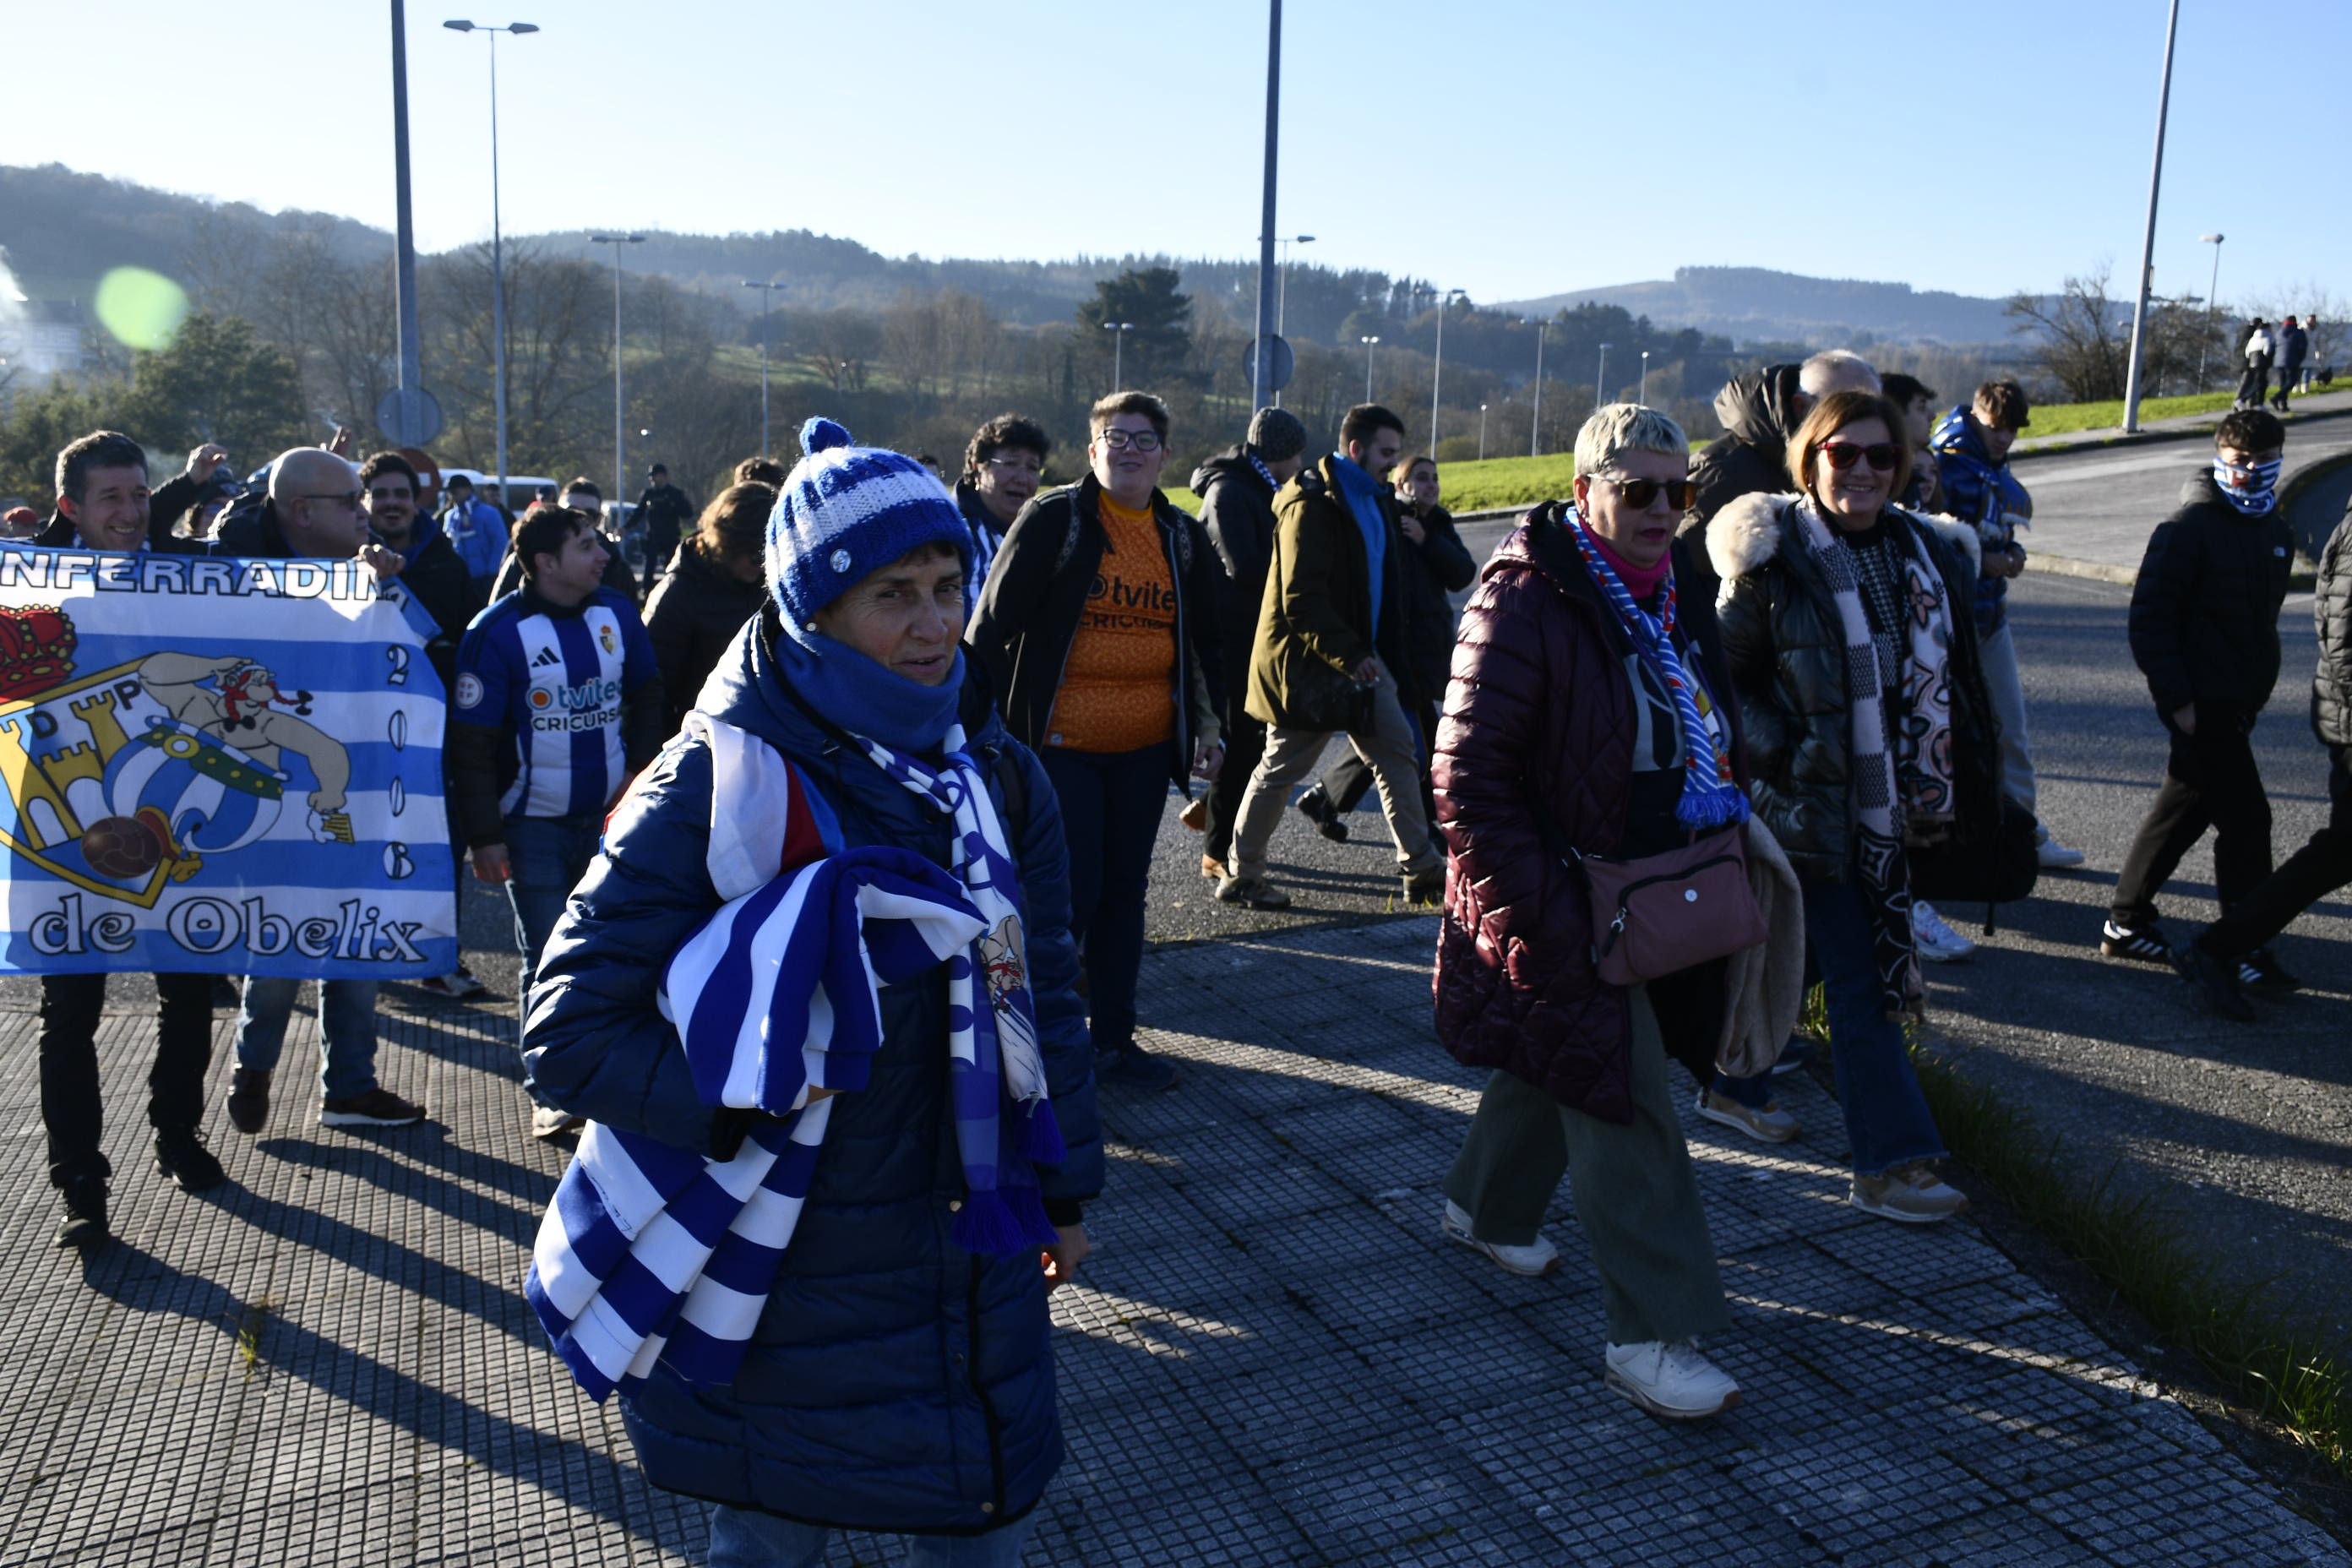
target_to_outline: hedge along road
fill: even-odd
[[[1983,938],[1980,910],[1946,912],[1983,948],[1966,963],[1932,968],[1930,1032],[1967,1074],[2064,1138],[2063,1159],[2087,1183],[2113,1163],[2126,1191],[2158,1191],[2194,1244],[2238,1279],[2270,1279],[2336,1310],[2323,1321],[2342,1349],[2352,1349],[2352,894],[2325,900],[2274,945],[2308,988],[2293,998],[2257,1001],[2259,1022],[2242,1027],[2204,1015],[2171,972],[2099,957],[2098,932],[2121,860],[2163,769],[2163,735],[2124,637],[2128,586],[2029,569],[2011,595],[2047,822],[2090,858],[2082,872],[2043,875],[2033,897],[2001,910],[2000,934]],[[1349,817],[1350,841],[1329,844],[1288,811],[1271,847],[1274,872],[1297,900],[1285,915],[1255,914],[1214,903],[1198,872],[1202,839],[1167,815],[1150,895],[1150,932],[1156,941],[1242,936],[1289,926],[1397,917],[1392,853],[1374,800]],[[2125,450],[2091,448],[2020,463],[2040,519],[2031,549],[2057,553],[2062,542],[2136,565],[2141,545],[2210,447],[2199,437]],[[2326,820],[2325,756],[2309,731],[2306,704],[2315,653],[2309,593],[2292,594],[2283,610],[2284,675],[2253,739],[2273,803],[2274,852],[2283,859]],[[2210,846],[2198,847],[2161,901],[2168,929],[2183,938],[2214,917]],[[2352,448],[2352,418],[2302,423],[2290,433],[2289,474],[2322,454]],[[1462,528],[1474,557],[1488,556],[1512,520],[1481,518]],[[1843,1149],[1843,1129],[1824,1124],[1803,1131],[1815,1148]]]

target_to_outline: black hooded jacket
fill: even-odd
[[[2282,665],[2279,613],[2289,584],[2294,545],[2291,530],[2278,509],[2259,516],[2242,515],[2223,496],[2209,468],[2199,469],[2183,486],[2181,508],[2152,533],[2136,582],[2127,623],[2129,645],[2160,714],[2168,717],[2186,705],[2225,713],[2231,721],[2249,726],[2272,695]]]
[[[1800,393],[1800,365],[1772,364],[1734,378],[1719,390],[1713,407],[1727,433],[1704,447],[1690,466],[1694,498],[1676,533],[1692,537],[1688,558],[1697,570],[1688,588],[1711,599],[1717,586],[1705,534],[1710,521],[1729,502],[1749,493],[1792,493],[1797,487],[1786,469],[1785,448],[1795,427],[1793,410]]]
[[[706,557],[694,538],[681,543],[671,568],[647,601],[644,622],[661,674],[669,728],[674,733],[695,705],[707,677],[740,637],[742,627],[766,603],[768,590],[762,582],[745,583]]]
[[[2319,741],[2330,746],[2352,746],[2352,508],[2340,521],[2321,551],[2314,609],[2319,648],[2319,660],[2313,691],[2313,722]]]
[[[1200,520],[1219,564],[1213,623],[1223,656],[1222,666],[1230,691],[1221,695],[1228,725],[1241,717],[1241,703],[1258,622],[1274,537],[1273,487],[1258,472],[1242,446],[1234,446],[1204,460],[1192,475],[1191,487],[1202,500]]]

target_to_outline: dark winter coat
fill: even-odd
[[[2330,746],[2352,746],[2352,510],[2348,510],[2323,548],[2318,572],[2314,612],[2320,654],[2312,699],[2313,723],[2318,740]]]
[[[718,563],[708,561],[694,539],[682,542],[670,569],[648,598],[644,620],[662,677],[668,727],[673,733],[695,704],[706,679],[736,640],[745,624],[768,602],[763,582],[742,583]]]
[[[689,529],[695,519],[694,508],[686,494],[677,486],[666,481],[644,489],[637,504],[650,552],[659,545],[674,544],[683,532]]]
[[[622,1397],[623,1416],[647,1479],[671,1490],[826,1525],[894,1531],[975,1532],[1020,1517],[1035,1503],[1062,1458],[1045,1285],[1035,1256],[1003,1260],[971,1256],[949,1240],[952,1207],[965,1192],[948,1092],[948,988],[943,966],[880,993],[885,1040],[867,1088],[838,1099],[804,1209],[737,1377],[724,1388],[693,1388],[658,1366],[641,1393]],[[698,1151],[710,1143],[713,1113],[698,1097],[677,1032],[656,1005],[663,964],[721,903],[705,867],[713,785],[710,754],[698,742],[678,738],[638,783],[549,942],[529,1004],[524,1039],[530,1083],[549,1102],[613,1127]],[[1040,1181],[1061,1224],[1100,1188],[1103,1166],[1075,950],[1068,933],[1067,858],[1055,792],[1032,752],[1010,740],[976,684],[966,690],[966,732],[1016,850],[1030,972],[1055,1110],[1070,1155]],[[779,632],[770,611],[746,627],[707,689],[706,710],[765,740],[798,766],[837,818],[844,846],[889,845],[948,864],[950,827],[934,809],[833,738],[785,688],[771,651]]]
[[[1717,518],[1708,542],[1726,587],[1717,614],[1747,737],[1754,807],[1802,878],[1844,882],[1853,879],[1859,816],[1853,797],[1847,649],[1833,591],[1804,544],[1792,500],[1758,495],[1736,502]],[[1978,536],[1963,523],[1888,509],[1884,524],[1919,542],[1941,575],[1951,611],[1950,710],[1956,808],[1970,838],[1992,837],[2000,818],[1998,721],[1985,685],[1970,605],[1979,556]]]
[[[1937,468],[1940,510],[1978,531],[1980,552],[2008,552],[2016,546],[2019,529],[2031,526],[2032,498],[2004,460],[1996,462],[1984,444],[1983,428],[1967,404],[1951,408],[1934,426],[1930,447]],[[2010,579],[1979,573],[1973,611],[1980,638],[1991,637],[2005,625],[2005,603]]]
[[[1706,533],[1714,517],[1733,500],[1752,493],[1791,493],[1797,487],[1786,469],[1786,446],[1798,423],[1793,410],[1800,393],[1800,365],[1775,364],[1735,377],[1718,391],[1713,408],[1726,433],[1706,446],[1693,460],[1688,476],[1695,488],[1692,502],[1676,531],[1689,537],[1692,576],[1679,584],[1685,597],[1713,599],[1717,586]]]
[[[1630,1005],[1626,990],[1601,981],[1594,968],[1590,895],[1564,851],[1616,852],[1628,835],[1672,826],[1631,823],[1638,700],[1626,668],[1635,648],[1562,528],[1562,507],[1538,507],[1496,551],[1464,613],[1432,767],[1437,817],[1451,859],[1434,979],[1436,1034],[1450,1053],[1467,1066],[1500,1068],[1596,1118],[1630,1123]],[[1719,963],[1649,987],[1666,1042],[1703,1082],[1709,1075],[1725,1000]],[[1700,678],[1714,693],[1731,691],[1711,610],[1704,599],[1679,598],[1681,640],[1700,648]],[[1730,726],[1736,768],[1740,755],[1738,708],[1727,695],[1717,707]],[[1687,551],[1675,544],[1677,578]]]
[[[2228,502],[2208,468],[2199,469],[2183,486],[2180,510],[2158,526],[2149,539],[2133,593],[2127,626],[2131,654],[2146,678],[2159,713],[2168,717],[2189,704],[2230,715],[2232,721],[2249,725],[2269,700],[2280,672],[2282,651],[2277,622],[2294,563],[2294,538],[2280,509],[2261,516],[2244,516]]]
[[[1235,445],[1201,463],[1191,478],[1191,487],[1202,501],[1199,519],[1221,569],[1216,587],[1216,634],[1227,685],[1225,718],[1228,727],[1246,720],[1241,706],[1274,542],[1276,487],[1258,473],[1243,447]]]
[[[1276,532],[1253,649],[1245,710],[1250,717],[1281,728],[1329,731],[1349,730],[1360,724],[1361,694],[1349,672],[1375,653],[1401,684],[1406,678],[1412,609],[1404,582],[1406,542],[1397,523],[1392,494],[1383,488],[1376,491],[1388,530],[1381,582],[1374,584],[1362,531],[1334,476],[1334,458],[1327,456],[1289,480],[1275,497]],[[1374,594],[1380,605],[1375,637]]]
[[[1450,512],[1435,505],[1425,513],[1414,514],[1425,535],[1418,547],[1404,540],[1404,583],[1410,604],[1404,667],[1396,671],[1402,700],[1408,704],[1439,702],[1446,690],[1455,643],[1455,621],[1451,595],[1468,588],[1477,574],[1477,565],[1460,539]]]
[[[1100,484],[1090,473],[1076,485],[1041,493],[1025,505],[1003,537],[964,641],[985,668],[1009,731],[1032,749],[1044,745],[1070,650],[1108,539],[1097,510]],[[1170,752],[1170,776],[1181,788],[1188,788],[1195,742],[1214,742],[1223,735],[1214,680],[1220,668],[1213,625],[1215,567],[1199,523],[1154,490],[1151,502],[1176,598],[1172,672],[1175,721]]]
[[[441,518],[419,510],[412,525],[414,531],[398,581],[435,619],[439,634],[427,645],[426,655],[442,679],[445,693],[455,687],[457,649],[469,623],[487,605],[481,586],[442,527]]]
[[[2305,361],[2308,350],[2308,335],[2301,326],[2281,328],[2276,334],[2278,348],[2276,358],[2278,366],[2283,372],[2298,370]]]

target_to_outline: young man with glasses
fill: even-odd
[[[1136,1044],[1136,990],[1144,938],[1144,900],[1153,849],[1171,783],[1189,793],[1189,777],[1214,778],[1223,758],[1214,678],[1215,560],[1198,522],[1168,501],[1156,484],[1168,456],[1168,411],[1157,397],[1129,391],[1105,397],[1091,409],[1087,474],[1077,485],[1039,495],[1022,510],[998,552],[965,642],[986,667],[1008,729],[1038,754],[1058,799],[1070,853],[1071,928],[1082,949],[1097,1071],[1106,1081],[1150,1090],[1174,1087],[1176,1069]]]
[[[477,616],[460,646],[447,733],[451,795],[478,880],[506,889],[522,959],[517,1005],[523,1015],[541,956],[571,893],[597,855],[605,814],[629,779],[650,761],[670,731],[653,648],[634,604],[605,579],[612,553],[588,511],[545,506],[527,513],[515,531],[523,584]],[[532,1132],[546,1139],[578,1124],[578,1119],[543,1105],[533,1110]]]
[[[110,1240],[108,1201],[111,1165],[102,1149],[102,1100],[95,1041],[110,977],[99,973],[41,975],[38,1049],[41,1115],[47,1135],[50,1180],[65,1209],[55,1236],[58,1246],[91,1248]],[[150,548],[156,500],[173,510],[160,515],[174,518],[226,454],[208,444],[191,455],[187,473],[150,494],[144,447],[120,432],[100,431],[76,440],[59,452],[56,464],[57,514],[32,542],[47,547],[133,552]],[[191,1193],[217,1185],[226,1175],[197,1129],[212,1043],[213,978],[207,974],[158,973],[153,976],[158,1005],[156,1051],[149,1075],[148,1119],[153,1129],[153,1158],[159,1173]],[[170,541],[184,550],[191,541]]]
[[[2179,963],[2158,920],[2156,897],[2189,848],[2210,828],[2217,899],[2225,918],[2234,912],[2272,872],[2271,813],[2249,736],[2276,682],[2283,658],[2278,622],[2292,568],[2295,540],[2277,504],[2276,481],[2283,461],[2284,426],[2273,413],[2254,407],[2231,413],[2217,428],[2215,460],[2189,477],[2181,507],[2152,533],[2134,588],[2128,621],[2129,643],[2168,738],[2168,756],[2162,782],[2120,870],[2101,944],[2103,955],[2152,963]],[[2261,945],[2239,955],[2240,979],[2262,990],[2293,991],[2301,984]]]
[[[1411,597],[1404,580],[1405,541],[1392,495],[1379,483],[1402,452],[1402,421],[1382,406],[1363,404],[1348,411],[1340,428],[1340,448],[1294,477],[1276,498],[1276,531],[1248,680],[1247,714],[1268,726],[1265,746],[1242,799],[1218,900],[1265,910],[1287,908],[1290,899],[1265,875],[1267,846],[1294,785],[1310,776],[1333,734],[1342,733],[1372,770],[1395,848],[1403,898],[1410,904],[1434,904],[1444,893],[1444,861],[1434,843],[1421,790],[1418,736],[1402,704],[1396,675],[1410,649]]]
[[[384,578],[398,575],[404,565],[402,555],[372,540],[359,473],[349,461],[321,447],[288,450],[272,464],[266,504],[226,522],[214,551],[226,556],[362,560]],[[320,979],[319,1021],[322,1036],[320,1122],[327,1126],[396,1126],[422,1121],[425,1109],[380,1086],[375,1072],[377,981],[354,978]],[[272,1080],[300,983],[296,976],[247,976],[237,1026],[236,1063],[226,1109],[232,1126],[249,1135],[260,1132],[268,1115]]]
[[[1937,425],[1930,440],[1937,468],[1942,510],[1975,529],[1982,550],[1974,610],[1982,663],[2001,730],[2001,778],[2003,793],[2037,818],[2037,857],[2042,868],[2062,870],[2080,868],[2085,857],[2057,841],[2038,822],[2037,786],[2016,647],[2006,613],[2007,585],[2025,569],[2026,552],[2017,535],[2032,522],[2032,499],[2007,464],[2011,448],[2031,418],[2027,395],[2014,380],[1989,381],[1977,388],[1969,405],[1953,407]],[[1951,942],[1974,948],[1956,932],[1949,932]]]
[[[971,537],[974,592],[984,583],[990,563],[1016,517],[1038,490],[1052,443],[1041,425],[1007,412],[990,419],[977,430],[967,447],[963,475],[955,487],[955,499]]]

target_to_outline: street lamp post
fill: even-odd
[[[1281,263],[1277,274],[1277,305],[1276,332],[1278,337],[1285,332],[1284,323],[1286,317],[1286,291],[1287,252],[1289,245],[1313,243],[1317,237],[1308,234],[1282,237],[1279,241],[1282,250]]]
[[[1364,401],[1368,404],[1372,401],[1373,374],[1373,354],[1381,338],[1376,336],[1360,336],[1360,341],[1367,347],[1367,365]]]
[[[1637,404],[1646,405],[1646,378],[1650,351],[1646,350],[1640,351],[1642,363],[1636,400]]]
[[[626,485],[625,457],[621,265],[622,247],[645,241],[642,234],[591,236],[591,242],[613,246],[614,318],[614,502],[625,500]]]
[[[450,20],[444,23],[446,28],[462,33],[482,32],[488,39],[491,171],[493,206],[493,294],[494,396],[498,482],[495,504],[503,509],[508,502],[508,340],[503,302],[502,247],[499,198],[495,43],[499,32],[520,37],[541,30],[535,25],[518,21],[502,27],[475,24],[468,20]]]
[[[1135,327],[1133,322],[1103,322],[1103,330],[1116,332],[1115,344],[1114,393],[1122,389],[1123,384],[1123,349],[1124,336]]]
[[[2210,279],[2209,286],[2209,329],[2207,341],[2200,344],[2200,372],[2197,385],[2200,393],[2206,389],[2207,355],[2210,341],[2218,335],[2218,269],[2221,246],[2226,237],[2219,232],[2200,235],[2200,242],[2211,244],[2215,248]]]
[[[1442,374],[1443,333],[1447,308],[1454,297],[1467,298],[1466,291],[1459,289],[1436,289],[1438,318],[1433,367],[1433,389],[1430,452],[1434,458],[1438,439],[1439,395]]]
[[[1544,342],[1548,329],[1549,320],[1537,321],[1538,331],[1533,400],[1533,417],[1531,425],[1530,457],[1540,456],[1540,410],[1543,382],[1543,363]]]
[[[773,291],[787,285],[774,281],[760,282],[746,279],[741,286],[764,290],[761,318],[761,386],[762,432],[761,449],[761,456],[770,455],[770,342]]]
[[[1605,399],[1605,379],[1606,355],[1613,344],[1604,342],[1599,345],[1599,363],[1596,374],[1596,409],[1603,405]]]
[[[2122,429],[2126,433],[2137,433],[2147,331],[2153,258],[2170,83],[2180,0],[2171,0],[2159,91],[2159,105],[2142,256],[2137,282],[2135,316],[2130,344]]]

